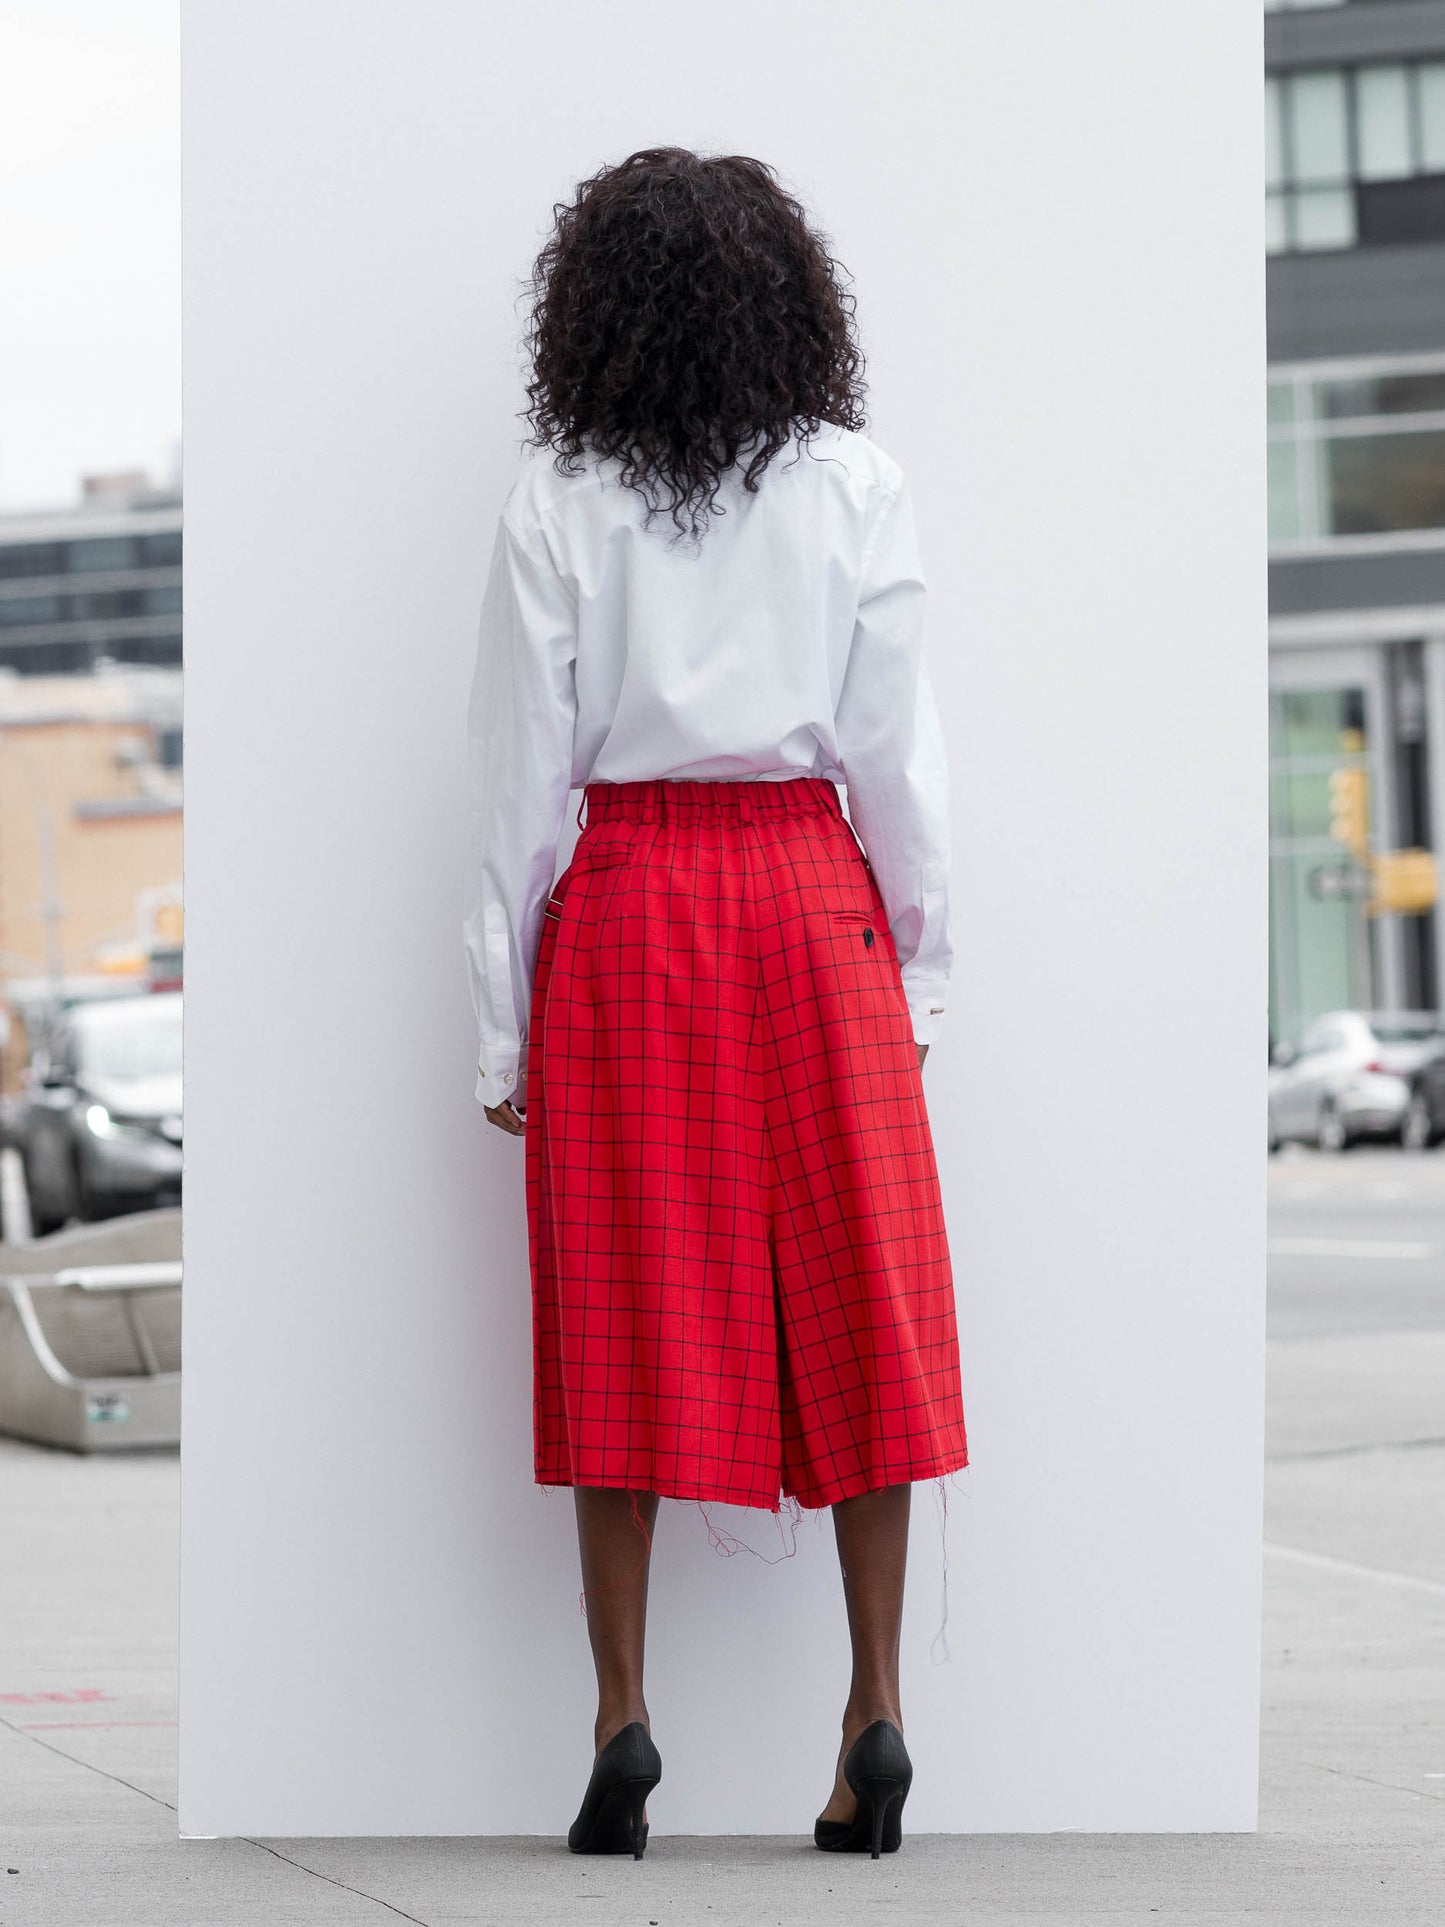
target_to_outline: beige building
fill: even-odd
[[[182,862],[181,743],[181,678],[179,670],[115,666],[87,676],[21,676],[0,671],[0,988],[11,1017],[11,1034],[0,1056],[0,1090],[13,1092],[27,1053],[25,1016],[57,985],[68,995],[143,986],[151,980],[152,952],[178,948]]]

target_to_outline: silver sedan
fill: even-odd
[[[1310,1142],[1327,1151],[1341,1151],[1353,1142],[1369,1138],[1402,1141],[1408,1133],[1413,1077],[1421,1065],[1445,1051],[1445,1015],[1430,1011],[1365,1012],[1344,1010],[1327,1013],[1312,1022],[1297,1041],[1279,1044],[1271,1054],[1268,1094],[1269,1149],[1288,1139]]]

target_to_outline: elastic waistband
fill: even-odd
[[[586,783],[577,819],[580,826],[584,807],[587,824],[614,817],[647,822],[667,818],[688,820],[721,819],[751,820],[796,815],[831,814],[841,818],[843,813],[837,786],[827,778],[797,777],[777,780],[660,778],[615,782],[603,781]]]

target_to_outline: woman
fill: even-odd
[[[920,1073],[950,977],[948,796],[944,745],[920,644],[924,589],[904,475],[865,435],[852,307],[820,235],[762,162],[661,147],[600,170],[558,214],[534,273],[528,418],[537,448],[503,505],[492,555],[469,716],[471,790],[465,936],[480,1037],[476,1095],[493,1125],[523,1139],[533,1300],[535,1481],[573,1487],[598,1697],[593,1774],[568,1842],[576,1851],[643,1853],[647,1794],[662,1774],[642,1688],[648,1566],[658,1498],[832,1508],[854,1658],[833,1790],[814,1827],[825,1850],[896,1850],[912,1770],[902,1736],[898,1660],[911,1483],[967,1464],[950,1259]],[[574,786],[587,813],[571,862],[553,886],[557,843]]]

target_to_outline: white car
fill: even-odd
[[[1269,1150],[1288,1140],[1307,1141],[1326,1151],[1342,1151],[1355,1141],[1370,1138],[1402,1142],[1408,1131],[1413,1073],[1428,1060],[1445,1052],[1445,1013],[1426,1011],[1363,1012],[1346,1010],[1326,1013],[1309,1024],[1298,1041],[1279,1044],[1272,1053],[1268,1089]]]

